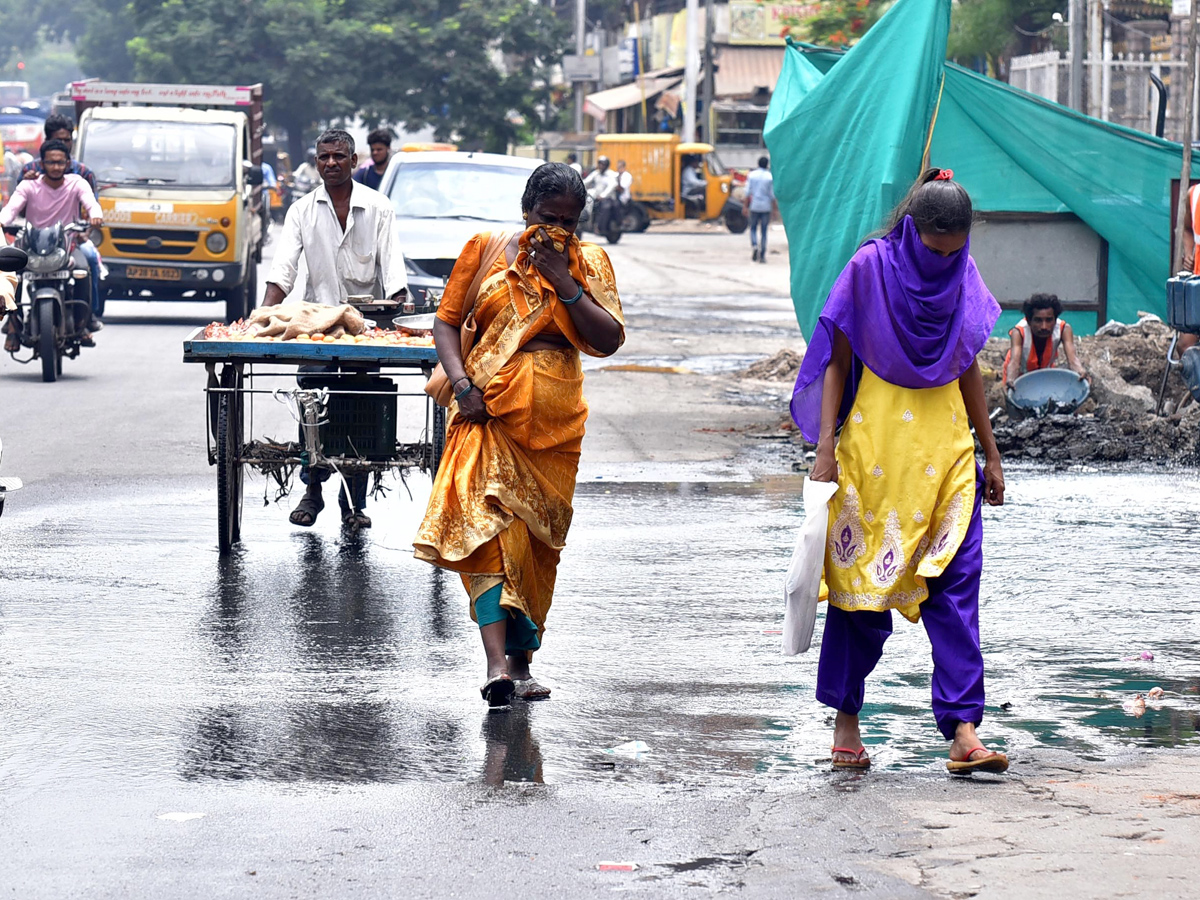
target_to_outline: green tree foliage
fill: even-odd
[[[965,63],[975,59],[986,59],[994,72],[1020,46],[1022,38],[1034,34],[1043,34],[1048,40],[1065,40],[1065,28],[1052,27],[1052,16],[1056,11],[1067,15],[1068,0],[960,0],[953,9],[948,55]]]
[[[891,0],[820,0],[820,10],[814,15],[793,23],[793,30],[797,36],[814,43],[837,47],[851,45],[861,38],[891,4]]]
[[[74,39],[83,70],[104,79],[193,83],[264,83],[267,122],[287,130],[293,152],[298,154],[318,123],[361,114],[369,123],[400,122],[411,128],[433,125],[440,139],[455,139],[465,147],[499,150],[554,115],[544,77],[547,67],[558,62],[570,31],[569,19],[556,16],[553,5],[518,0],[67,0],[0,1],[0,18],[22,23],[7,37],[26,47],[40,34]]]

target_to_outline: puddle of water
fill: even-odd
[[[706,375],[721,374],[743,370],[753,363],[766,358],[763,354],[727,354],[663,356],[634,356],[622,354],[616,364],[612,360],[590,357],[583,358],[583,368],[585,372],[620,366],[628,366],[632,365],[663,369],[680,368],[692,373]]]
[[[412,503],[400,492],[372,509],[377,525],[364,540],[342,540],[331,518],[312,531],[293,530],[282,507],[247,507],[244,550],[222,563],[215,554],[211,487],[145,486],[140,493],[5,511],[6,579],[0,598],[0,689],[6,726],[0,734],[0,776],[13,791],[68,782],[243,781],[325,784],[401,781],[608,781],[709,783],[755,777],[815,777],[850,791],[859,783],[826,772],[832,713],[813,700],[816,653],[789,660],[780,655],[781,582],[800,517],[799,478],[782,477],[751,483],[582,483],[538,672],[555,690],[554,700],[489,718],[476,694],[484,663],[457,579],[413,561],[408,544],[424,505],[423,484]],[[1194,613],[1200,527],[1191,511],[1200,481],[1192,472],[1060,473],[1030,469],[1009,471],[1009,506],[985,512],[985,569],[981,615],[990,702],[983,735],[1020,758],[1036,749],[1056,748],[1095,760],[1138,748],[1200,745],[1200,623]],[[864,730],[879,776],[906,768],[941,778],[944,748],[929,713],[929,648],[922,629],[896,617],[896,633],[869,684]],[[1125,701],[1157,684],[1170,693],[1135,719]],[[598,752],[634,740],[645,741],[651,753],[635,761]],[[1154,661],[1124,659],[1150,649]]]

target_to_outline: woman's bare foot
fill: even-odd
[[[527,655],[523,653],[516,655],[509,655],[507,658],[507,670],[514,681],[520,681],[531,680],[532,676]]]
[[[957,724],[955,736],[949,751],[949,759],[957,761],[967,760],[972,752],[985,746],[978,737],[973,723],[961,722]]]
[[[859,725],[859,717],[839,711],[836,716],[833,740],[833,747],[847,749],[834,751],[832,757],[833,762],[864,767],[869,764],[869,758],[865,752],[861,753],[856,752],[863,747]]]

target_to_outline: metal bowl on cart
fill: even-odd
[[[217,467],[218,545],[223,555],[241,540],[244,469],[248,466],[280,480],[281,473],[304,467],[321,468],[345,474],[373,474],[417,468],[435,477],[445,445],[446,411],[421,391],[401,393],[384,374],[427,380],[437,363],[436,350],[430,346],[347,344],[327,342],[206,339],[200,327],[184,341],[184,362],[204,364],[209,375],[206,386],[209,463]],[[246,412],[254,397],[263,395],[286,399],[293,406],[299,426],[299,441],[280,444],[246,438]],[[419,441],[407,443],[396,442],[396,399],[401,396],[423,398],[426,419]],[[260,365],[323,367],[322,373],[299,376],[310,386],[297,386],[297,373],[254,371]],[[287,389],[255,386],[267,378],[290,381]],[[328,384],[316,384],[327,374]]]

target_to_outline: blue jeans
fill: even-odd
[[[87,261],[89,272],[89,278],[91,293],[91,304],[93,314],[98,317],[103,314],[104,306],[100,291],[100,258],[98,250],[90,241],[79,243],[79,249]]]
[[[752,246],[760,251],[760,256],[765,256],[767,243],[767,231],[771,216],[770,212],[751,212],[749,213],[750,231],[750,238]],[[760,236],[756,239],[756,230]]]

